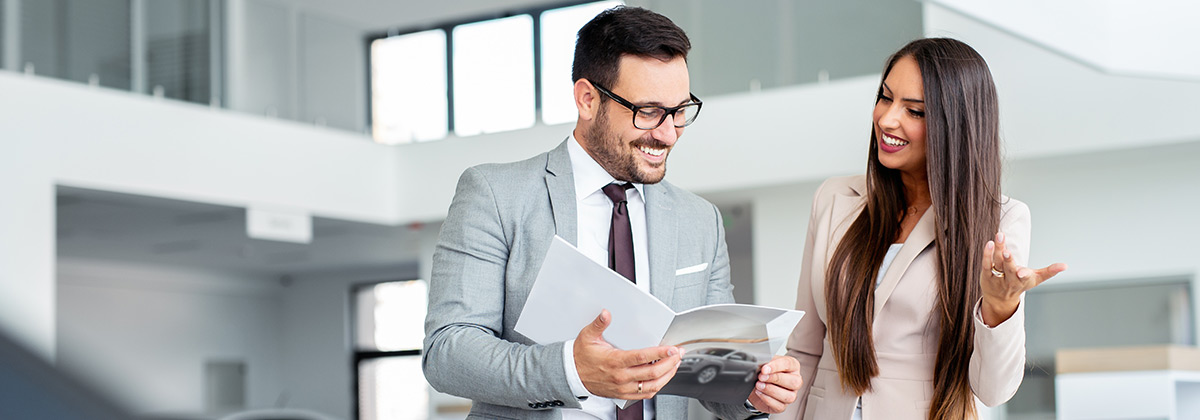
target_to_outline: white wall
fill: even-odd
[[[246,365],[246,404],[252,407],[272,406],[281,394],[281,332],[283,326],[279,283],[274,279],[249,277],[245,275],[93,260],[59,259],[58,266],[57,316],[58,366],[92,383],[133,412],[142,415],[151,413],[197,414],[205,411],[204,364],[209,361],[241,361]]]
[[[984,2],[964,0],[924,0],[985,20],[1018,36],[1034,40],[1069,56],[1106,71],[1125,75],[1175,78],[1200,82],[1200,49],[1194,48],[1194,40],[1200,38],[1200,28],[1193,24],[1200,16],[1200,3],[1176,0],[1013,0],[1002,2]]]
[[[395,161],[392,149],[369,142],[362,136],[173,101],[163,101],[125,92],[93,88],[74,83],[1,72],[0,87],[6,99],[0,102],[0,115],[5,115],[4,138],[6,152],[0,155],[0,189],[7,203],[0,211],[0,263],[6,268],[0,272],[0,326],[49,357],[54,354],[54,188],[57,184],[234,206],[263,205],[298,210],[320,216],[375,223],[395,223],[397,219]]]

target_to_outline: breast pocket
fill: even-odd
[[[708,277],[708,263],[702,263],[677,269],[675,275],[675,287],[677,290],[701,285],[705,284]]]

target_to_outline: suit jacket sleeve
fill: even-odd
[[[576,397],[571,394],[563,363],[563,343],[532,345],[513,342],[502,338],[505,299],[506,269],[511,249],[504,225],[507,221],[502,218],[491,183],[477,168],[470,168],[461,177],[434,253],[422,357],[424,374],[431,385],[439,391],[486,403],[527,409],[537,402],[555,402],[537,408],[580,407]]]
[[[970,363],[969,382],[976,396],[986,405],[991,407],[1004,403],[1015,394],[1023,378],[1025,363],[1024,295],[1021,295],[1021,302],[1012,317],[993,328],[989,328],[982,320],[980,310],[981,300],[976,303],[973,313],[975,326],[974,347]],[[1000,229],[1006,236],[1006,248],[1011,251],[1016,263],[1023,266],[1028,264],[1031,225],[1029,208],[1023,203],[1009,198],[1009,203],[1002,208]]]
[[[800,372],[803,382],[801,388],[798,392],[796,401],[776,418],[799,419],[803,418],[806,408],[810,390],[817,371],[817,367],[823,352],[823,344],[826,333],[826,327],[817,311],[816,300],[825,298],[813,295],[812,281],[824,281],[824,274],[812,272],[817,267],[814,263],[815,244],[817,240],[817,226],[822,217],[829,217],[825,210],[832,202],[827,198],[823,197],[823,193],[828,183],[821,184],[814,196],[801,264],[801,273],[797,292],[796,309],[806,311],[804,316],[791,335],[787,344],[787,354],[797,359],[800,363]]]

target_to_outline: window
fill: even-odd
[[[519,15],[512,17],[456,26],[453,31],[453,68],[455,133],[461,137],[530,127],[534,124],[535,106],[533,47],[533,22],[530,15]]]
[[[527,128],[535,124],[540,109],[545,124],[567,123],[576,118],[570,74],[577,30],[601,11],[624,3],[620,1],[599,1],[552,9],[523,10],[503,18],[438,25],[438,29],[380,34],[371,41],[370,58],[371,78],[371,123],[375,142],[391,144],[440,139],[452,131],[459,137]]]
[[[556,124],[575,121],[578,115],[574,102],[571,75],[576,35],[581,27],[602,11],[623,4],[619,1],[602,1],[575,6],[549,10],[542,13],[540,19],[542,121],[546,124]]]
[[[129,0],[97,0],[93,1],[69,0],[65,1],[26,1],[20,3],[20,52],[22,61],[21,68],[40,75],[125,90],[132,89],[131,53],[131,9]]]
[[[164,97],[208,105],[212,99],[211,75],[212,71],[210,42],[211,38],[210,3],[206,0],[158,0],[144,3],[145,13],[145,52],[146,84],[150,92],[161,92]]]
[[[427,284],[423,279],[380,283],[354,289],[354,339],[358,418],[362,420],[425,420],[429,414],[430,396],[422,371],[420,351],[424,335],[423,327],[427,304]]]
[[[431,30],[375,40],[371,44],[371,82],[373,134],[376,142],[392,144],[439,139],[447,134],[448,120],[447,101],[446,36],[443,30]]]

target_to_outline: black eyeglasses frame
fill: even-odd
[[[703,102],[693,94],[689,93],[690,97],[690,102],[674,107],[667,107],[655,105],[636,105],[622,97],[595,83],[591,83],[597,90],[609,97],[621,105],[629,109],[632,113],[633,124],[635,128],[646,130],[653,130],[659,127],[665,120],[668,115],[674,115],[677,111],[686,107],[692,106],[696,106],[696,114],[689,120],[683,121],[681,126],[678,122],[673,126],[677,128],[682,128],[687,126],[694,122],[698,116],[702,107]],[[664,112],[661,118],[653,127],[647,128],[639,127],[637,123],[637,117],[640,110],[647,108],[661,109]]]

